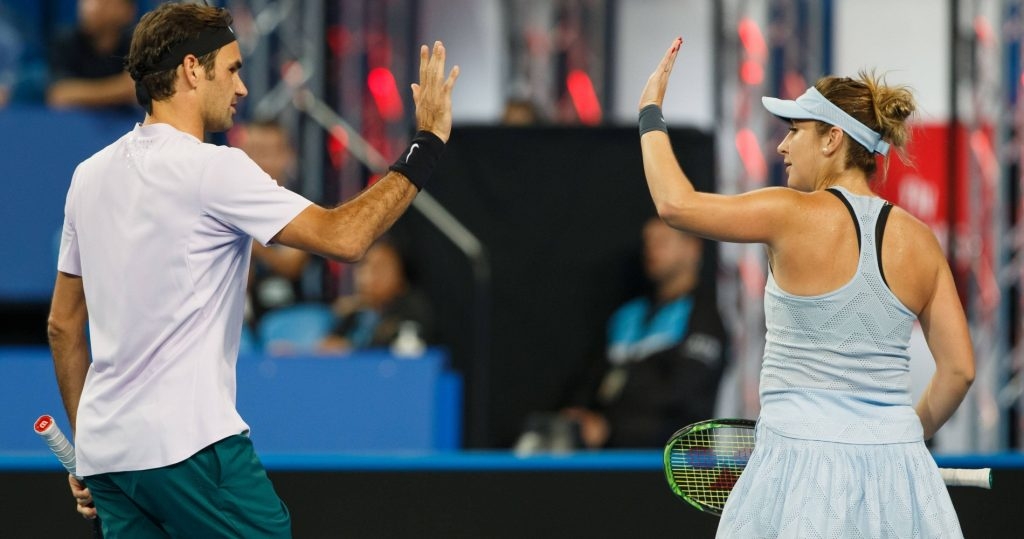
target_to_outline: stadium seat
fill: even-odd
[[[328,304],[307,303],[271,310],[263,316],[258,327],[258,336],[264,351],[273,354],[309,353],[315,351],[319,343],[331,330],[335,322],[335,317]]]
[[[250,355],[260,353],[260,345],[253,331],[248,324],[244,324],[242,328],[240,338],[239,355]]]

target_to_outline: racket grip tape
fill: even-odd
[[[74,447],[59,428],[56,423],[50,415],[42,415],[36,421],[34,425],[35,432],[40,435],[70,474],[80,479],[76,472],[76,464]]]
[[[991,468],[973,469],[940,468],[939,472],[947,486],[967,486],[984,488],[988,489],[992,488]]]

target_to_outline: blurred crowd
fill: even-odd
[[[703,294],[698,272],[703,262],[701,240],[673,230],[654,218],[641,231],[649,293],[626,302],[608,319],[601,357],[595,357],[566,392],[561,408],[537,411],[528,418],[517,448],[523,452],[580,448],[627,447],[659,447],[674,429],[693,421],[709,418],[728,359],[728,339],[713,294]],[[400,242],[384,236],[350,269],[351,287],[336,298],[324,297],[325,262],[304,252],[279,245],[253,243],[242,353],[300,354],[342,357],[352,350],[390,346],[396,353],[413,354],[427,346],[446,344],[437,333],[433,306],[415,282],[416,272]],[[130,46],[132,28],[140,15],[156,3],[127,0],[64,0],[57,2],[0,0],[0,108],[20,103],[62,108],[111,108],[143,114],[135,99],[135,85],[121,64]],[[246,152],[282,188],[295,189],[300,167],[294,134],[275,118],[254,118],[237,124],[227,136],[227,143]],[[510,99],[501,123],[511,127],[543,123],[543,114],[527,99]]]
[[[425,345],[434,344],[430,305],[408,279],[411,272],[396,242],[384,240],[370,251],[363,262],[352,268],[352,291],[327,304],[320,293],[324,262],[297,249],[254,242],[246,313],[248,352],[265,348],[274,353],[320,352],[339,353],[355,349],[390,345],[404,328],[406,343],[411,334]],[[158,1],[114,0],[64,0],[48,2],[21,0],[0,0],[0,105],[45,105],[54,109],[81,108],[118,110],[141,115],[143,110],[137,103],[134,83],[122,63],[130,48],[132,31],[139,17]],[[299,172],[294,137],[276,118],[259,118],[239,123],[227,137],[228,143],[245,151],[267,174],[285,188],[292,188]],[[301,338],[289,338],[294,326],[310,319],[311,310],[326,330]],[[261,337],[264,315],[277,310],[273,343]],[[288,310],[306,313],[289,321]]]
[[[79,107],[136,107],[134,85],[123,67],[123,59],[127,54],[133,27],[141,11],[153,3],[130,0],[63,0],[52,2],[40,2],[25,0],[0,0],[0,106],[16,103],[31,104],[45,104],[56,108]]]

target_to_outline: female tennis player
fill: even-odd
[[[795,101],[762,98],[768,111],[790,123],[790,130],[777,149],[785,162],[788,187],[762,189],[734,196],[696,192],[672,153],[660,108],[682,40],[676,39],[650,77],[640,99],[641,142],[646,178],[660,217],[675,228],[720,241],[764,243],[770,267],[765,291],[766,343],[760,382],[760,408],[754,453],[725,505],[717,537],[962,537],[958,519],[934,461],[924,443],[954,413],[974,378],[974,359],[966,321],[948,264],[934,234],[922,223],[872,192],[879,154],[885,171],[890,148],[902,154],[909,134],[906,122],[916,106],[907,88],[891,86],[864,72],[858,78],[824,77]],[[937,371],[915,409],[909,396],[908,344],[914,319],[920,319]]]

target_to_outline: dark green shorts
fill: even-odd
[[[156,469],[98,474],[85,479],[94,500],[106,539],[133,538],[199,537],[222,538],[291,538],[290,515],[284,503],[279,499],[247,436],[235,435],[224,439],[205,448],[183,462]]]

